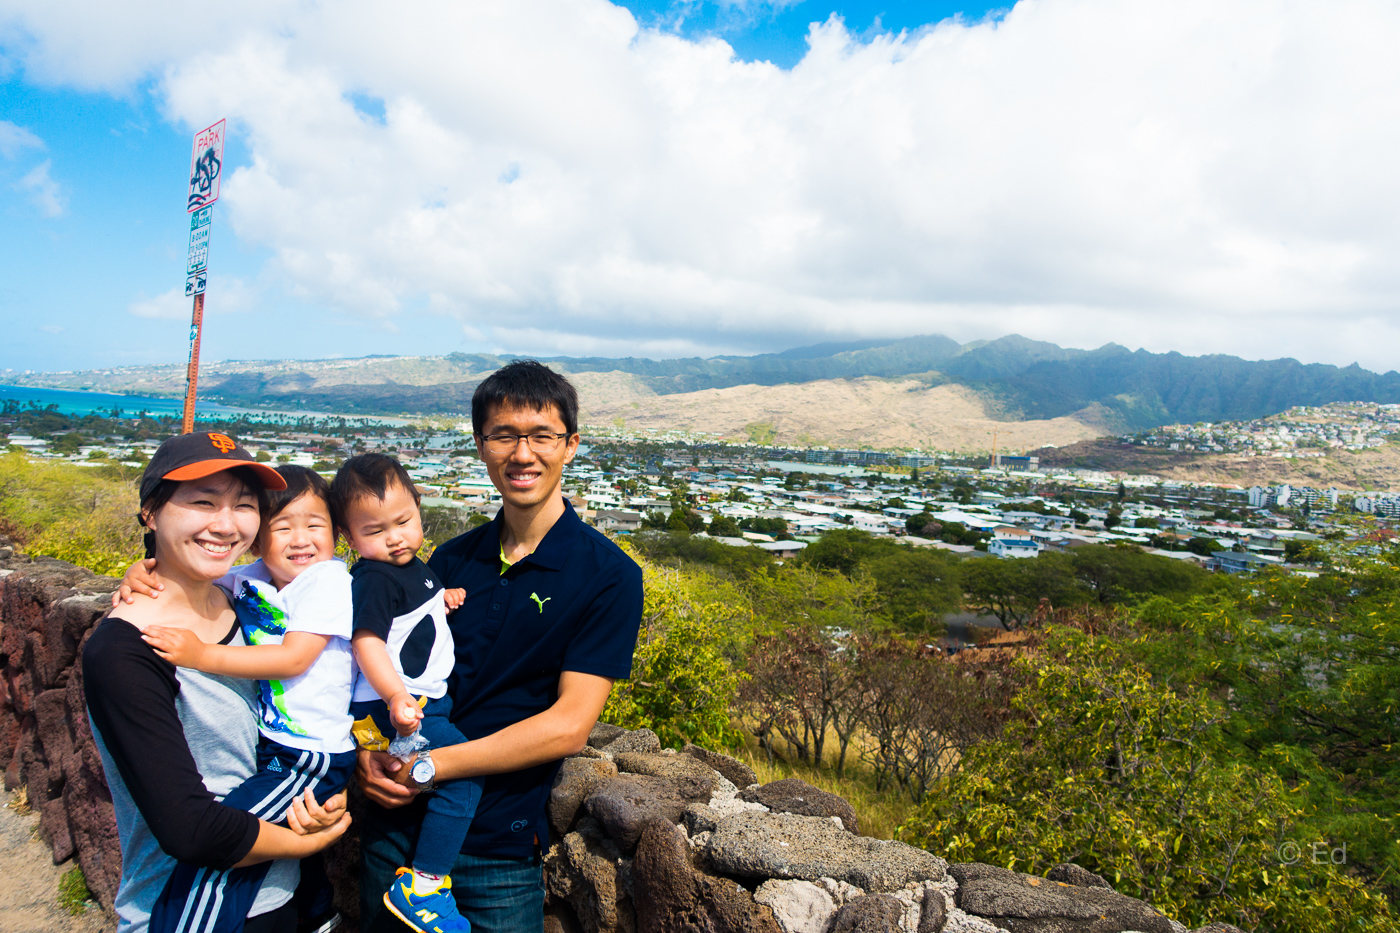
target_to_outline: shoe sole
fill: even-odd
[[[425,930],[415,922],[404,916],[392,902],[388,893],[385,893],[382,898],[384,904],[387,909],[403,923],[408,927],[420,933],[440,933],[440,931],[432,930]]]

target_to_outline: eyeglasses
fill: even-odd
[[[568,432],[561,433],[547,432],[536,432],[529,434],[499,433],[481,436],[485,449],[494,454],[509,454],[514,452],[522,440],[526,441],[531,450],[539,455],[555,451],[564,439],[570,436]]]

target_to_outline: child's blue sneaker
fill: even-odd
[[[407,925],[420,933],[469,933],[471,925],[460,913],[450,890],[451,878],[444,875],[441,885],[433,892],[421,895],[414,893],[412,885],[412,871],[408,868],[399,868],[390,890],[384,895],[383,900],[388,909]]]

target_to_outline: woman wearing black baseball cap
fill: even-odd
[[[274,859],[247,918],[218,916],[217,905],[182,929],[235,930],[257,933],[295,929],[296,914],[290,899],[297,881],[297,860],[324,848],[345,832],[349,819],[340,800],[322,809],[298,800],[291,822],[300,833],[219,803],[219,799],[255,771],[258,728],[255,682],[178,667],[160,658],[141,635],[153,625],[188,629],[208,643],[241,643],[240,631],[227,597],[215,584],[248,548],[259,530],[261,489],[285,489],[285,481],[223,433],[197,433],[170,438],[155,452],[140,481],[140,522],[146,530],[147,555],[157,559],[164,587],[158,599],[142,599],[120,607],[98,625],[83,650],[83,675],[89,713],[113,799],[124,865],[115,904],[121,931],[144,931],[177,859],[221,872]]]

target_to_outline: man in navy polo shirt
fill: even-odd
[[[548,844],[547,799],[561,759],[582,749],[616,679],[628,677],[642,609],[641,569],[607,538],[581,521],[562,495],[562,474],[578,448],[576,391],[565,378],[534,361],[515,361],[488,377],[475,391],[471,412],[477,448],[503,501],[496,519],[437,548],[428,563],[445,587],[464,587],[467,600],[449,618],[457,660],[449,684],[453,721],[469,741],[431,751],[405,767],[383,753],[361,752],[359,776],[367,797],[375,803],[362,820],[362,929],[401,929],[382,908],[377,895],[388,888],[398,867],[408,864],[423,802],[416,797],[433,783],[463,777],[484,776],[484,792],[452,877],[453,894],[476,933],[538,933],[542,927],[543,889],[539,851]]]

